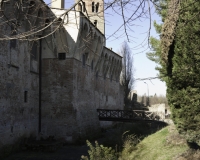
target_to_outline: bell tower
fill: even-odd
[[[87,16],[88,14],[88,17],[93,24],[104,34],[105,34],[105,28],[104,11],[104,0],[83,0],[83,2],[80,2],[78,5],[77,3],[76,10],[82,11],[81,12]],[[79,0],[75,0],[76,4],[78,1]]]

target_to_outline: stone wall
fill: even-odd
[[[0,147],[6,144],[11,144],[20,138],[25,137],[36,136],[38,132],[38,103],[39,103],[38,99],[39,95],[38,86],[38,72],[32,72],[30,68],[32,62],[28,46],[28,42],[23,41],[12,40],[14,41],[1,41],[0,46],[0,107]],[[12,44],[15,43],[15,45]]]
[[[91,66],[87,65],[83,65],[82,62],[72,58],[64,60],[52,59],[43,59],[43,83],[42,88],[43,92],[42,105],[43,106],[42,113],[42,131],[43,135],[47,137],[52,135],[58,138],[65,138],[66,141],[74,141],[96,135],[100,133],[100,124],[97,113],[96,109],[99,108],[119,109],[123,106],[122,99],[122,88],[117,81],[102,77],[101,75],[97,76],[96,75],[95,71],[91,69]]]
[[[157,113],[155,114],[159,115],[160,119],[164,120],[165,118],[165,104],[164,103],[162,104],[157,104],[153,105],[150,107],[148,107],[149,111],[152,112]]]

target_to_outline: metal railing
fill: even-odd
[[[160,118],[160,116],[153,112],[140,110],[119,110],[101,109],[97,109],[98,115],[100,121],[162,121],[164,120]]]

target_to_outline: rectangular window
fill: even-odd
[[[27,103],[28,101],[28,91],[24,91],[24,102]]]
[[[93,70],[93,61],[92,59],[91,66],[91,70]]]
[[[58,53],[58,59],[61,60],[65,60],[66,58],[66,53]]]
[[[82,56],[82,62],[83,66],[85,66],[86,56],[84,53]]]

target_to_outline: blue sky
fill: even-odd
[[[156,65],[155,63],[151,61],[146,58],[146,52],[149,52],[147,40],[148,32],[150,24],[149,19],[147,16],[146,18],[144,18],[136,19],[127,30],[129,37],[130,43],[128,43],[128,44],[132,51],[134,58],[134,66],[135,70],[134,75],[135,79],[139,79],[151,77],[156,77],[158,73],[155,69]],[[105,34],[107,38],[108,38],[106,42],[106,46],[109,47],[113,48],[113,51],[118,52],[120,49],[120,47],[124,41],[127,41],[127,37],[124,33],[124,29],[123,27],[113,36],[109,38],[108,37],[114,33],[119,27],[122,23],[123,22],[121,17],[117,16],[116,12],[110,9],[111,10],[106,10],[105,15],[105,29],[106,33]],[[166,93],[166,88],[165,83],[157,79],[153,79],[155,80],[147,80],[143,81],[137,80],[134,85],[134,90],[137,90],[138,95],[142,95],[146,93],[147,95],[147,90],[149,90],[149,95],[155,95],[153,94],[161,95],[165,95]],[[151,5],[151,17],[152,25],[154,20],[158,21],[156,22],[161,22],[160,18],[159,17],[154,11],[153,7]],[[127,11],[126,9],[125,16],[128,16],[127,17],[131,15],[134,9],[134,6],[127,6]],[[68,8],[75,3],[74,2],[73,0],[65,0],[65,4],[66,8]],[[151,26],[151,29],[150,34],[155,37],[159,37],[158,36],[155,31],[153,26]],[[50,4],[51,0],[43,0],[48,4]]]

